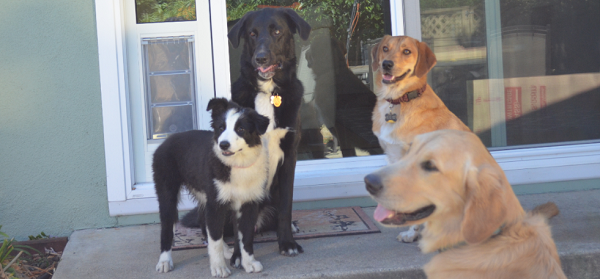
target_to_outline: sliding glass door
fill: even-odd
[[[473,129],[490,148],[515,148],[529,146],[560,145],[600,140],[600,2],[589,0],[460,0],[452,1],[420,0],[421,39],[429,44],[436,55],[438,63],[429,76],[429,83],[451,110]]]

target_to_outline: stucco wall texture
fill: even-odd
[[[58,0],[51,1],[19,0],[4,1],[0,10],[0,223],[4,232],[19,239],[44,232],[51,235],[64,236],[79,228],[106,227],[116,225],[117,220],[108,214],[100,87],[94,5],[94,1]]]

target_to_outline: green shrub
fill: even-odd
[[[16,245],[14,238],[10,238],[5,232],[0,231],[0,236],[3,237],[2,242],[0,248],[0,274],[5,274],[9,278],[14,278],[14,270],[10,267],[22,253],[30,255],[30,253],[23,249],[28,249],[32,250],[37,251],[31,247],[23,245]],[[12,251],[19,251],[19,253],[16,257],[11,255]],[[2,225],[0,225],[0,230],[2,229]],[[43,236],[45,234],[42,232]]]

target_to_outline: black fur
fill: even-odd
[[[180,190],[183,184],[195,189],[203,190],[207,196],[207,200],[216,200],[216,191],[211,178],[216,178],[224,181],[228,180],[231,168],[220,161],[213,152],[214,133],[210,131],[203,131],[194,130],[171,135],[154,153],[153,162],[154,181],[158,199],[162,231],[161,232],[161,252],[171,250],[173,238],[173,225],[178,219],[177,206]]]
[[[368,151],[371,155],[384,153],[379,146],[377,137],[372,133],[372,112],[376,102],[376,96],[347,66],[345,57],[346,51],[344,45],[333,36],[326,34],[312,37],[310,49],[306,52],[307,66],[313,70],[316,85],[313,92],[314,100],[302,106],[304,121],[325,124],[332,134],[337,138],[343,157],[356,156],[355,147]],[[314,144],[323,142],[323,137],[319,128],[303,129],[303,135],[300,152],[311,152],[314,159],[325,157],[323,144]]]
[[[223,236],[224,226],[232,221],[232,202],[220,202],[217,197],[218,193],[217,187],[214,183],[215,179],[224,182],[230,181],[231,167],[223,163],[215,153],[214,147],[224,129],[226,113],[232,109],[241,112],[234,129],[238,135],[244,139],[249,147],[261,144],[260,135],[264,134],[269,123],[268,118],[260,115],[250,108],[243,108],[236,104],[222,98],[210,100],[207,110],[212,110],[212,120],[211,125],[215,131],[202,131],[194,130],[172,135],[163,142],[155,151],[152,164],[156,192],[158,197],[161,223],[161,252],[170,251],[173,240],[173,224],[178,220],[177,207],[180,190],[183,185],[192,192],[198,192],[206,194],[206,202],[203,206],[202,224],[204,233],[208,230],[213,240],[219,240]],[[241,210],[245,210],[240,218],[232,223],[239,227],[244,240],[253,239],[254,231],[254,225],[258,216],[259,204],[254,201],[243,203]],[[251,255],[253,255],[252,243],[244,243],[244,249]],[[239,245],[234,245],[235,253],[240,254]]]
[[[253,147],[257,145],[262,144],[259,135],[264,134],[268,128],[269,122],[268,118],[260,115],[251,109],[243,108],[236,108],[243,113],[236,123],[235,131],[240,137],[244,138],[249,147]],[[212,110],[211,123],[211,127],[213,128],[215,141],[217,140],[223,131],[227,128],[223,114],[233,106],[237,107],[238,106],[234,103],[229,104],[225,98],[216,98],[214,99],[210,100],[206,110]]]
[[[255,98],[259,93],[258,80],[266,80],[258,74],[258,68],[276,65],[276,69],[272,78],[277,87],[277,92],[282,98],[282,105],[275,108],[275,123],[277,127],[288,127],[297,132],[288,134],[281,141],[280,146],[284,153],[284,162],[278,168],[269,193],[269,198],[261,202],[259,206],[261,213],[275,207],[276,214],[265,221],[259,230],[277,229],[278,242],[281,254],[293,256],[296,252],[288,253],[292,251],[303,252],[302,247],[296,243],[292,236],[291,225],[291,216],[295,170],[298,144],[300,140],[300,128],[299,110],[304,90],[296,75],[296,61],[293,36],[296,32],[306,41],[312,28],[292,10],[280,8],[279,9],[265,8],[260,10],[247,13],[229,32],[228,36],[234,48],[239,46],[240,38],[244,40],[243,51],[241,58],[241,74],[237,81],[232,84],[232,100],[244,107],[255,108]],[[202,222],[201,209],[194,209],[183,220],[198,220],[194,223],[183,223],[187,226],[199,226]]]

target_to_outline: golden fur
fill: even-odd
[[[566,278],[561,268],[560,260],[546,220],[559,212],[552,202],[537,207],[530,213],[525,212],[514,193],[503,171],[477,136],[473,133],[453,130],[441,130],[416,136],[408,151],[401,160],[367,176],[365,180],[368,184],[375,180],[379,190],[371,195],[381,206],[399,216],[432,205],[436,206],[434,212],[422,219],[401,223],[402,226],[425,224],[419,245],[424,253],[447,249],[433,257],[423,268],[429,279],[440,278]]]
[[[409,92],[421,88],[427,84],[427,74],[436,63],[435,55],[426,44],[410,37],[404,36],[392,36],[386,35],[381,42],[373,47],[371,53],[375,87],[374,92],[378,98],[374,109],[372,119],[373,123],[372,130],[379,140],[380,145],[386,154],[390,163],[399,160],[406,151],[408,145],[416,135],[441,129],[452,129],[470,131],[468,127],[446,107],[442,101],[428,85],[421,96],[410,101],[392,106],[391,112],[397,114],[397,122],[392,124],[385,121],[385,114],[390,112],[390,104],[386,99],[396,99]],[[407,72],[409,73],[402,79],[392,84],[387,84],[382,81],[384,73],[398,77]],[[389,70],[385,70],[381,64],[385,61],[393,61],[393,67]],[[406,54],[407,49],[410,53]]]

